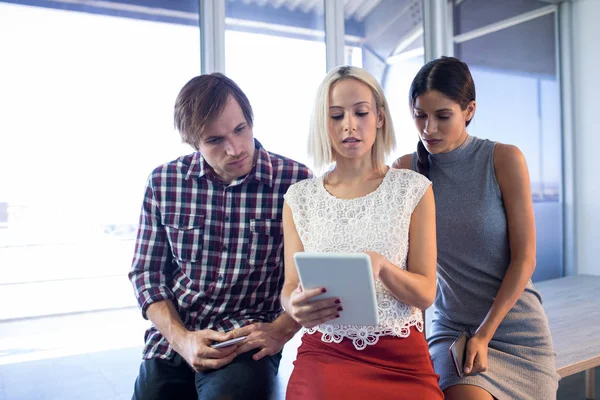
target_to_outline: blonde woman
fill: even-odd
[[[283,213],[285,261],[285,281],[282,293],[282,302],[286,310],[305,330],[287,391],[287,399],[360,399],[367,398],[390,399],[442,399],[443,395],[438,386],[438,376],[434,373],[423,331],[422,309],[429,307],[435,299],[436,264],[435,207],[430,181],[421,175],[409,170],[394,170],[385,165],[385,159],[395,146],[395,137],[388,106],[381,87],[369,73],[359,68],[343,66],[329,72],[318,90],[309,139],[309,151],[317,168],[329,167],[328,172],[319,177],[294,184],[287,191]],[[311,298],[323,293],[327,288],[300,288],[293,255],[301,251],[322,252],[363,252],[369,254],[373,265],[380,323],[377,327],[338,325],[335,320],[344,310],[344,305],[336,297],[309,303]]]

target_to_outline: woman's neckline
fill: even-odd
[[[335,196],[325,187],[325,180],[327,176],[331,171],[327,172],[321,176],[319,184],[320,187],[328,197],[340,201],[352,201],[369,198],[377,193],[381,189],[391,173],[392,168],[388,167],[388,168],[383,178],[377,187],[372,191],[362,196],[357,197],[353,198],[348,198],[348,199]]]
[[[429,154],[429,158],[435,163],[440,164],[447,164],[456,162],[462,159],[471,152],[473,146],[471,146],[474,141],[475,137],[467,134],[467,136],[461,145],[455,149],[449,152],[445,153]]]

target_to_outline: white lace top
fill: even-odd
[[[284,197],[291,209],[297,230],[306,252],[346,252],[351,253],[369,251],[380,253],[399,268],[406,269],[408,249],[410,219],[413,211],[431,182],[423,176],[411,170],[399,170],[390,168],[379,187],[374,191],[363,197],[352,199],[341,199],[333,196],[324,187],[324,176],[299,182],[291,186]],[[378,307],[379,326],[361,326],[330,324],[323,324],[305,331],[312,334],[317,331],[322,332],[322,341],[340,343],[344,337],[352,340],[356,349],[361,350],[367,346],[376,344],[380,336],[390,335],[400,337],[409,337],[410,327],[415,326],[419,331],[423,331],[423,322],[420,310],[399,301],[387,290],[380,281],[375,282]]]

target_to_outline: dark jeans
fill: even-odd
[[[171,361],[157,358],[143,361],[140,367],[140,372],[135,384],[132,400],[159,400],[166,399],[189,400],[243,400],[250,399],[254,400],[269,399],[273,390],[275,378],[281,357],[281,353],[271,357],[266,357],[258,361],[253,361],[252,356],[257,351],[251,351],[237,357],[228,365],[220,369],[196,373],[177,353]]]

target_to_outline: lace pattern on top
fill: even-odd
[[[379,187],[374,191],[365,196],[353,199],[342,199],[334,197],[324,187],[324,176],[299,182],[291,186],[286,194],[285,199],[292,211],[294,221],[305,251],[310,252],[359,252],[372,251],[380,253],[399,268],[406,269],[410,221],[412,213],[431,182],[423,176],[410,170],[399,170],[390,168]],[[310,334],[322,332],[322,341],[340,343],[344,337],[352,340],[356,349],[361,350],[367,346],[376,344],[381,336],[408,337],[412,326],[423,332],[423,321],[421,311],[398,300],[387,290],[381,282],[375,281],[379,320],[379,326],[358,326],[329,323],[305,330]]]

